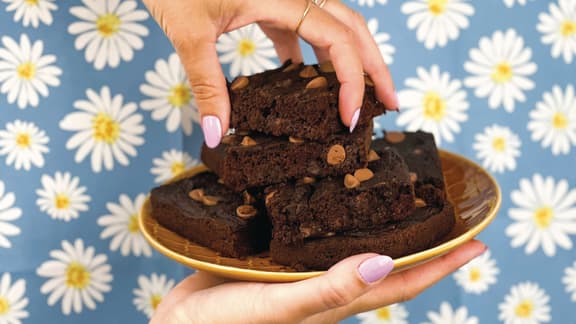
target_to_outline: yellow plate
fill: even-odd
[[[395,259],[395,271],[401,271],[444,254],[472,239],[479,233],[494,219],[501,204],[501,193],[498,184],[491,175],[475,163],[459,155],[441,150],[440,154],[445,178],[448,196],[454,206],[456,214],[456,225],[454,229],[447,237],[432,248]],[[155,249],[172,259],[187,266],[232,279],[269,282],[288,282],[301,280],[319,275],[323,271],[303,272],[298,272],[288,267],[272,263],[266,252],[243,260],[232,258],[222,257],[213,251],[181,237],[159,225],[151,215],[150,202],[148,198],[143,207],[139,220],[139,225],[145,238]],[[206,170],[202,165],[191,169],[177,177],[172,181]]]

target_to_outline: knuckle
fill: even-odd
[[[322,294],[322,302],[327,309],[332,309],[340,307],[348,304],[351,300],[351,295],[343,286],[337,285],[331,281],[326,288]]]
[[[218,88],[216,85],[209,82],[205,80],[191,80],[190,83],[192,91],[197,102],[200,101],[209,101],[218,98]]]

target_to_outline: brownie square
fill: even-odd
[[[259,193],[246,191],[242,193],[235,192],[218,182],[218,176],[210,172],[204,172],[179,181],[154,188],[151,192],[152,215],[161,225],[185,238],[212,249],[218,252],[223,256],[241,258],[267,249],[270,238],[270,225],[261,199],[256,199]]]

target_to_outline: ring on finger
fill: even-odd
[[[297,24],[296,28],[295,29],[295,33],[298,34],[300,28],[304,20],[308,14],[312,5],[314,0],[307,0],[307,4],[301,17]]]
[[[320,8],[321,8],[325,5],[328,0],[313,0],[313,3]]]

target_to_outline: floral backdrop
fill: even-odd
[[[144,323],[169,289],[191,271],[152,250],[140,233],[135,219],[149,189],[197,163],[202,137],[197,110],[181,64],[169,43],[141,3],[133,0],[66,1],[44,0],[0,0],[0,323]],[[491,249],[413,300],[352,317],[344,323],[576,323],[576,172],[576,0],[535,1],[517,0],[466,1],[462,0],[344,0],[363,15],[395,79],[401,104],[399,114],[388,114],[377,119],[377,129],[422,129],[433,133],[440,146],[473,159],[495,175],[503,190],[503,204],[496,220],[479,236]],[[279,65],[271,43],[256,26],[251,25],[219,37],[217,50],[228,77],[256,72]],[[304,55],[309,63],[315,60],[309,47]]]

